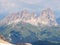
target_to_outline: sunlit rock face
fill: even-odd
[[[13,23],[14,24],[18,24],[16,23],[23,21],[21,22],[29,23],[33,25],[37,25],[37,20],[38,16],[36,19],[37,14],[36,16],[35,12],[29,13],[29,11],[27,10],[23,10],[23,11],[15,13],[10,14],[7,16],[1,21],[0,20],[0,24],[8,24],[9,25]]]
[[[42,11],[39,18],[38,19],[41,24],[52,26],[57,26],[58,25],[56,21],[56,18],[53,11],[49,8],[47,9]]]
[[[45,11],[44,9],[38,17],[35,12],[30,13],[28,10],[24,10],[20,12],[10,14],[3,19],[3,21],[0,21],[0,25],[1,23],[4,24],[8,24],[9,25],[13,23],[13,24],[17,24],[17,23],[22,21],[23,22],[31,24],[37,26],[40,24],[51,26],[57,26],[59,24],[57,24],[55,15],[53,11],[51,10],[53,9],[47,8]]]
[[[29,23],[33,25],[37,25],[37,20],[35,12],[29,13],[29,11],[25,10],[24,9],[21,13],[22,16],[21,21],[24,22]]]

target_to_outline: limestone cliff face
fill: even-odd
[[[59,24],[57,24],[55,15],[53,11],[49,8],[47,9],[42,11],[41,14],[38,19],[41,24],[53,26],[51,25],[56,26]]]
[[[57,26],[59,24],[57,24],[55,15],[53,11],[49,8],[47,9],[42,11],[40,15],[39,16],[35,15],[37,14],[33,12],[31,13],[30,14],[28,10],[24,10],[20,12],[16,13],[13,13],[4,18],[3,21],[0,22],[0,23],[4,24],[8,24],[8,25],[13,23],[14,24],[15,24],[22,21],[22,22],[29,23],[33,25],[39,26],[37,25],[42,24],[40,25],[44,24],[43,25],[53,26]]]

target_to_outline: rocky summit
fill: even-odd
[[[14,24],[19,23],[17,22],[22,22],[29,23],[33,25],[38,26],[39,24],[43,25],[52,26],[57,26],[58,25],[56,21],[56,18],[53,10],[52,12],[52,9],[48,8],[44,10],[39,14],[41,15],[37,16],[38,15],[34,12],[30,13],[29,12],[28,10],[24,10],[20,12],[10,14],[7,16],[1,21],[0,20],[0,24],[3,23],[4,24],[8,24],[8,25],[13,23]]]
[[[42,11],[40,15],[40,17],[38,17],[40,23],[46,25],[50,25],[57,26],[59,24],[57,24],[55,15],[53,11],[51,11],[53,10],[49,8],[47,9]]]

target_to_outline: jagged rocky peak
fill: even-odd
[[[21,11],[22,19],[24,20],[28,20],[31,16],[28,10],[24,9],[26,10]]]
[[[18,13],[12,13],[8,15],[0,22],[4,24],[8,24],[8,23],[20,18],[20,14],[19,16]]]
[[[37,22],[35,20],[35,16],[36,16],[35,12],[30,13],[29,11],[25,9],[26,10],[23,10],[20,12],[10,14],[4,18],[5,19],[1,22],[5,24],[10,24],[14,23],[15,24],[21,21],[28,23],[32,23],[30,24]]]
[[[29,10],[26,9],[22,11],[21,10],[21,14],[23,18],[28,18],[35,17],[36,16],[35,12],[30,13]]]
[[[36,16],[35,12],[30,13],[29,11],[25,10],[23,10],[22,13],[22,19],[21,17],[22,20],[21,21],[32,24],[33,25],[37,25],[36,20]]]
[[[48,8],[47,9],[42,11],[39,18],[40,22],[41,23],[45,25],[50,25],[57,26],[58,25],[56,21],[56,18],[53,10],[52,12],[52,9]]]
[[[47,8],[45,11],[44,9],[38,17],[35,12],[30,13],[29,10],[25,10],[27,9],[20,11],[22,12],[13,13],[5,17],[4,19],[0,24],[2,23],[7,24],[13,24],[11,23],[15,24],[22,21],[23,22],[28,23],[33,25],[37,25],[38,27],[39,24],[43,25],[41,24],[51,26],[57,26],[58,25],[56,21],[56,17],[55,16],[54,11],[51,10],[53,9]]]
[[[34,12],[33,13],[32,11],[31,16],[35,18],[37,17],[37,14]]]

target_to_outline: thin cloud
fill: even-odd
[[[23,2],[29,4],[37,4],[41,2],[43,0],[20,0],[18,1]]]
[[[4,12],[6,9],[8,13],[9,10],[9,12],[12,11],[10,12],[15,11],[26,8],[29,10],[32,10],[39,11],[46,8],[52,8],[52,10],[56,10],[54,11],[59,10],[60,10],[60,0],[0,0],[0,10],[1,8],[0,12]]]

